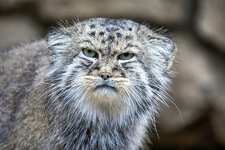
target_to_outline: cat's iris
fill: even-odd
[[[98,56],[97,52],[96,52],[93,50],[92,50],[85,48],[86,49],[82,49],[83,54],[88,57],[95,58],[99,57]]]
[[[134,55],[133,53],[123,53],[119,55],[118,58],[118,59],[123,60],[127,60],[131,59]]]

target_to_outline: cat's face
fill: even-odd
[[[76,101],[77,104],[83,104],[84,109],[92,109],[92,111],[102,111],[119,113],[121,111],[128,111],[131,109],[142,111],[157,103],[152,98],[161,92],[167,83],[168,79],[166,76],[166,72],[173,56],[174,47],[170,40],[167,39],[155,34],[144,26],[127,20],[117,20],[94,19],[75,24],[74,26],[62,28],[50,35],[48,41],[53,53],[52,71],[48,74],[57,82],[57,86],[53,86],[54,90],[61,89],[58,95],[64,95],[62,100],[66,103]]]

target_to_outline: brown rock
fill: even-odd
[[[108,0],[47,0],[41,2],[40,5],[41,10],[40,11],[42,18],[47,19],[53,20],[58,19],[72,17],[86,18],[87,17],[100,17],[127,18],[140,19],[140,18],[144,19],[148,19],[160,24],[165,24],[169,25],[178,24],[186,24],[189,18],[191,3],[189,0],[145,0],[141,1],[137,0],[112,0],[114,1]]]
[[[160,115],[159,131],[163,134],[172,135],[179,133],[183,133],[188,128],[190,133],[192,129],[197,128],[197,125],[204,124],[209,124],[199,131],[198,135],[201,135],[201,139],[206,139],[202,142],[209,140],[213,143],[212,139],[218,143],[225,145],[225,98],[225,70],[224,66],[225,62],[224,56],[220,56],[207,48],[202,46],[197,42],[188,34],[181,34],[179,33],[175,36],[178,44],[179,56],[180,63],[176,65],[177,76],[174,80],[174,84],[172,97],[174,98],[174,102],[178,107],[181,112],[182,120],[178,111],[173,104],[169,102],[170,103],[170,107],[165,108]],[[208,119],[204,119],[205,123],[199,122],[203,117]],[[205,131],[212,132],[212,137],[210,134],[206,134]]]
[[[18,7],[27,3],[30,3],[35,1],[37,0],[0,0],[0,5],[1,3],[0,8],[0,9],[4,10],[11,9],[17,7]]]
[[[179,63],[175,67],[177,72],[178,72],[176,77],[174,80],[174,85],[172,97],[174,98],[174,103],[178,106],[179,110],[174,106],[170,101],[170,106],[164,110],[160,116],[160,129],[164,132],[169,133],[176,132],[180,130],[194,122],[200,118],[208,107],[209,103],[207,100],[207,95],[206,91],[210,90],[211,86],[210,85],[214,84],[214,77],[211,72],[209,68],[209,62],[207,56],[207,54],[201,46],[196,43],[189,35],[184,33],[185,34],[179,34],[175,37],[177,38]],[[181,112],[181,117],[179,113],[180,109]]]
[[[38,23],[37,23],[32,19],[28,17],[16,15],[12,15],[14,16],[0,17],[0,50],[8,48],[15,44],[32,40],[39,38],[42,34],[42,30]]]
[[[210,118],[211,116],[211,121],[212,127],[215,137],[218,142],[224,146],[225,146],[225,70],[224,63],[225,65],[225,60],[223,57],[223,60],[219,59],[218,59],[211,61],[213,62],[211,66],[212,70],[211,70],[214,74],[216,82],[216,85],[214,85],[212,97],[211,96],[210,102],[212,106],[213,111],[211,113]]]
[[[223,0],[201,0],[199,3],[199,8],[197,12],[197,15],[195,19],[196,23],[196,31],[201,37],[202,38],[208,42],[215,45],[218,48],[224,51],[225,52],[225,7],[225,1]]]

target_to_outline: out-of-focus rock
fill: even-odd
[[[199,1],[199,7],[197,11],[197,14],[195,18],[196,24],[196,31],[203,39],[217,47],[225,52],[225,6],[225,1],[223,0],[203,0]]]
[[[205,112],[209,104],[207,100],[207,93],[210,89],[211,85],[214,84],[214,77],[209,68],[209,63],[207,56],[207,54],[201,46],[196,43],[189,35],[181,34],[176,36],[178,48],[178,55],[179,63],[175,64],[176,72],[179,72],[174,80],[173,90],[173,94],[174,102],[177,106],[181,112],[181,117],[178,110],[170,101],[171,107],[165,109],[160,116],[161,121],[160,122],[160,127],[163,132],[169,133],[178,131],[189,125],[199,119]]]
[[[25,42],[29,40],[34,40],[40,38],[42,34],[42,28],[38,25],[39,24],[31,19],[31,18],[23,16],[15,15],[11,16],[0,17],[0,50],[8,48],[15,44],[21,43]]]
[[[223,60],[220,59],[212,60],[211,69],[211,73],[212,71],[215,75],[216,84],[212,90],[213,92],[211,96],[210,102],[212,106],[212,110],[213,110],[210,117],[211,117],[211,122],[213,131],[217,141],[224,146],[225,146],[225,66],[224,68],[225,63],[225,59],[223,57]]]
[[[175,68],[178,73],[174,81],[173,92],[172,97],[174,98],[174,102],[178,107],[181,112],[182,120],[180,116],[178,111],[173,104],[169,102],[171,107],[166,108],[161,112],[160,117],[159,129],[162,134],[175,134],[180,132],[182,133],[185,128],[194,124],[201,118],[209,118],[209,122],[211,122],[211,126],[214,137],[209,138],[215,139],[221,143],[225,145],[225,101],[225,70],[224,66],[225,62],[223,56],[219,56],[201,45],[188,35],[178,33],[176,36],[176,40],[178,44],[179,56],[179,64],[177,64]],[[201,135],[200,133],[197,135]]]
[[[38,0],[0,0],[0,9],[4,10],[11,9],[17,7],[18,7],[25,4],[30,3],[37,1]]]
[[[217,142],[224,146],[225,146],[225,126],[224,128],[225,124],[225,116],[224,111],[220,112],[220,111],[217,112],[212,114],[211,124],[212,124],[214,135],[216,139]]]
[[[144,19],[148,19],[160,24],[173,25],[178,25],[182,24],[182,25],[186,24],[189,20],[190,15],[191,3],[189,0],[141,0],[143,1],[137,0],[112,0],[114,1],[108,0],[45,0],[40,3],[40,11],[42,18],[48,20],[48,19],[52,20],[71,17],[77,17],[81,18],[92,17],[100,17],[98,16],[104,17],[123,18]]]

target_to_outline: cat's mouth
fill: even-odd
[[[118,90],[116,88],[107,84],[104,84],[96,86],[95,90],[111,90],[116,92]]]

